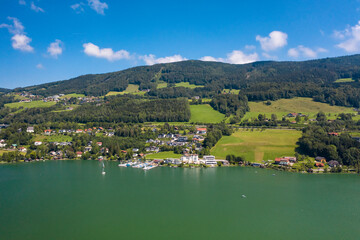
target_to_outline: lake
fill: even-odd
[[[38,240],[77,239],[228,239],[359,239],[360,229],[360,176],[335,174],[317,175],[280,172],[264,169],[233,167],[226,168],[190,169],[159,167],[146,172],[141,169],[121,168],[114,162],[106,162],[106,175],[101,175],[101,167],[98,161],[49,161],[32,163],[0,165],[0,240],[34,239]]]

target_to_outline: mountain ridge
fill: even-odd
[[[183,82],[211,88],[215,85],[220,88],[240,89],[250,84],[267,82],[274,83],[286,83],[290,82],[309,83],[331,85],[336,79],[350,77],[358,79],[360,75],[360,54],[355,55],[302,61],[261,61],[245,64],[233,64],[218,62],[209,62],[197,60],[188,60],[179,62],[158,64],[147,66],[139,66],[119,71],[97,74],[89,74],[83,75],[66,80],[57,81],[43,84],[14,89],[15,92],[20,91],[29,91],[38,94],[48,95],[62,93],[80,93],[97,96],[104,95],[110,91],[124,91],[129,84],[138,84],[140,90],[149,89],[155,89],[158,81],[165,82],[171,84]],[[158,80],[154,77],[158,75]]]

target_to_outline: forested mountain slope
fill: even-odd
[[[14,91],[21,91],[25,90],[30,91],[35,94],[49,95],[61,93],[82,93],[97,96],[104,95],[110,91],[121,91],[125,90],[128,84],[138,84],[140,90],[145,89],[151,89],[155,90],[158,82],[161,81],[172,84],[172,83],[187,82],[193,84],[206,86],[200,93],[215,91],[226,88],[237,89],[250,89],[254,90],[255,86],[276,86],[285,84],[302,84],[337,87],[334,81],[340,78],[352,78],[358,82],[351,83],[357,87],[360,74],[360,55],[349,56],[323,59],[300,62],[275,62],[271,61],[261,62],[239,65],[214,62],[207,62],[194,60],[172,63],[136,67],[121,71],[102,74],[92,74],[80,76],[69,80],[55,82],[17,89]]]

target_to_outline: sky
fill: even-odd
[[[294,0],[290,1],[250,0],[235,1],[195,0],[150,1],[140,0],[125,1],[121,0],[0,0],[0,88],[15,88],[68,79],[85,74],[117,71],[136,66],[179,61],[193,59],[207,61],[216,61],[237,64],[268,60],[283,61],[299,61],[319,58],[350,55],[360,53],[360,0]]]

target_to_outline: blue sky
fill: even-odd
[[[71,0],[64,1],[45,0],[0,0],[0,87],[13,88],[66,79],[84,74],[116,71],[135,66],[192,59],[198,59],[210,61],[218,61],[239,64],[261,60],[295,61],[318,58],[356,54],[360,52],[360,1],[336,0],[314,0],[270,1],[266,0],[250,1],[246,0],[240,1],[190,1],[186,0],[160,1]]]

